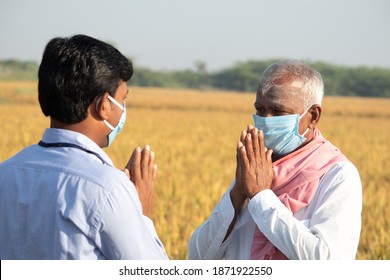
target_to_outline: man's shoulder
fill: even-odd
[[[321,180],[320,184],[327,189],[337,188],[344,187],[350,188],[354,186],[360,188],[361,188],[361,181],[358,169],[351,161],[347,160],[335,162],[333,166],[325,173]]]
[[[28,158],[32,151],[34,145],[26,147],[12,155],[8,158],[1,162],[0,163],[0,168],[3,167],[5,167],[11,165],[17,164],[17,163],[25,161],[26,158]]]
[[[76,166],[72,171],[73,175],[77,175],[87,181],[94,184],[99,188],[106,191],[116,191],[121,186],[127,188],[132,184],[129,179],[122,170],[120,170],[114,166],[106,164],[101,164],[100,162],[92,161],[85,167],[80,170],[78,170]]]
[[[346,175],[354,175],[359,174],[359,172],[357,168],[352,162],[347,159],[343,160],[341,160],[334,163],[334,164],[325,175],[325,176],[328,174],[341,174],[345,176]]]
[[[109,164],[103,163],[94,156],[75,149],[70,149],[65,152],[54,149],[51,150],[43,149],[37,145],[33,145],[25,148],[0,164],[0,169],[14,170],[13,174],[20,174],[22,177],[29,169],[32,173],[45,175],[41,179],[50,180],[64,180],[68,178],[70,183],[81,182],[85,185],[92,185],[97,188],[109,190],[116,186],[121,185],[128,187],[131,183],[124,172]]]

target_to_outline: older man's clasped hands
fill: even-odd
[[[263,131],[248,125],[247,130],[243,130],[241,133],[240,139],[237,143],[237,157],[236,180],[236,191],[240,191],[242,197],[251,199],[254,196],[259,192],[265,189],[270,189],[273,178],[272,161],[271,157],[272,155],[272,150],[265,148]]]

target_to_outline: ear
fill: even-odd
[[[107,97],[109,93],[108,94],[107,92],[102,95],[98,97],[96,97],[94,103],[95,111],[97,115],[97,118],[104,119],[102,120],[106,120],[108,119],[108,115],[111,110],[111,108],[109,100]]]
[[[314,128],[316,126],[320,119],[322,110],[321,106],[319,104],[315,104],[313,105],[312,105],[308,111],[308,112],[310,115],[309,126],[310,128]]]

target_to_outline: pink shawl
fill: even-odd
[[[316,191],[321,177],[337,162],[348,160],[339,150],[323,137],[319,130],[315,129],[312,141],[294,152],[280,159],[273,163],[274,177],[271,188],[285,206],[293,213],[308,205]],[[280,251],[264,236],[257,226],[256,228],[251,249],[251,259],[286,259],[286,256]]]

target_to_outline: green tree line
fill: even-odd
[[[135,70],[134,75],[131,81],[131,85],[147,87],[164,87],[206,89],[216,89],[247,92],[255,92],[261,75],[265,68],[277,60],[264,60],[262,61],[250,61],[237,63],[230,67],[221,70],[210,72],[208,71],[205,63],[198,61],[195,65],[195,70],[183,70],[161,71],[152,70],[144,67],[134,66]],[[323,62],[306,62],[321,73],[324,79],[326,95],[353,96],[378,97],[390,97],[390,69],[374,67],[349,67],[331,64]],[[26,62],[15,60],[4,60],[0,62],[0,80],[36,80],[37,76],[38,64],[34,62]]]

